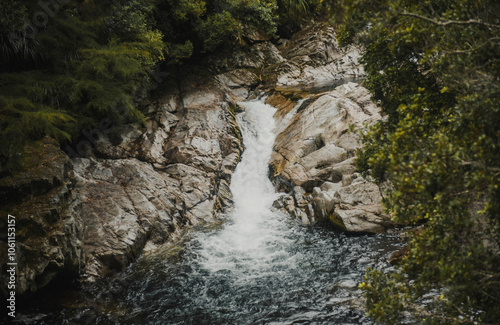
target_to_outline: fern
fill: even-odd
[[[48,136],[53,138],[60,142],[71,140],[71,133],[74,133],[76,120],[65,112],[44,106],[38,106],[26,98],[9,98],[4,96],[0,96],[0,166],[4,166],[7,171],[16,171],[21,165],[24,145],[29,142]]]
[[[309,5],[309,1],[307,0],[287,0],[286,3],[287,7],[289,11],[294,13],[298,13],[302,12],[305,13],[308,11]]]

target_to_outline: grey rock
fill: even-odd
[[[338,222],[341,228],[349,232],[360,233],[375,233],[384,231],[388,223],[383,216],[378,215],[372,212],[362,209],[345,210],[339,209],[335,209],[334,218],[334,223]]]
[[[136,141],[139,145],[133,156],[125,159],[76,159],[74,171],[78,180],[74,190],[74,196],[85,200],[74,206],[74,212],[84,216],[84,224],[88,225],[85,234],[85,249],[87,267],[83,276],[89,280],[97,279],[113,271],[122,269],[140,255],[145,248],[150,250],[168,241],[179,237],[185,227],[209,221],[231,203],[231,195],[229,189],[230,177],[238,161],[242,150],[240,132],[224,95],[213,83],[201,80],[186,80],[181,87],[181,92],[176,88],[159,100],[142,136]]]
[[[335,32],[333,28],[327,24],[323,23],[308,26],[300,32],[295,35],[280,48],[286,61],[277,69],[277,81],[276,86],[278,90],[297,91],[318,90],[326,88],[332,88],[348,81],[357,80],[365,76],[365,72],[359,63],[360,53],[360,49],[355,46],[339,47],[335,36]]]
[[[342,184],[340,183],[334,183],[326,181],[326,182],[323,183],[320,188],[321,191],[332,192],[336,192],[342,188]]]
[[[338,49],[333,30],[328,27],[315,26],[298,34],[280,48],[286,61],[282,63],[277,71],[278,75],[276,91],[267,101],[278,104],[277,118],[279,131],[270,163],[272,172],[272,179],[277,189],[294,193],[297,185],[313,194],[300,196],[300,200],[294,199],[295,209],[284,204],[284,210],[295,216],[301,215],[296,209],[301,209],[306,215],[310,211],[314,211],[310,220],[327,221],[348,232],[361,232],[374,233],[379,232],[390,226],[389,217],[384,211],[379,187],[371,180],[367,180],[357,174],[354,162],[356,151],[359,147],[357,132],[351,130],[359,130],[380,119],[380,109],[371,102],[368,91],[356,83],[346,82],[352,78],[362,77],[364,73],[357,63],[359,52],[356,48]],[[331,86],[339,85],[332,90],[317,94],[308,95],[293,108],[285,101],[279,98],[281,92],[316,90],[326,86],[326,80],[330,80]]]
[[[271,161],[271,165],[275,166],[275,170],[299,186],[312,179],[326,180],[330,177],[336,178],[335,182],[339,181],[339,176],[333,173],[342,169],[353,169],[345,166],[353,165],[353,161],[349,155],[348,151],[353,149],[340,147],[337,141],[341,136],[349,132],[350,128],[355,127],[361,128],[365,124],[372,123],[380,118],[379,110],[373,103],[367,104],[364,100],[367,90],[356,84],[350,83],[338,87],[334,90],[323,94],[301,111],[296,113],[288,125],[277,137],[275,147]],[[320,146],[315,145],[311,153],[311,139],[317,139],[319,134],[320,141],[314,141]],[[361,103],[352,100],[359,97],[363,99]]]
[[[59,275],[69,273],[84,280],[92,281],[122,269],[142,254],[145,249],[151,250],[168,241],[177,239],[187,226],[208,222],[231,203],[230,182],[231,174],[239,160],[242,149],[240,132],[226,96],[213,83],[199,80],[181,87],[182,93],[176,88],[149,106],[147,113],[149,118],[143,128],[136,125],[123,126],[120,144],[115,144],[104,134],[93,137],[93,156],[71,159],[58,149],[54,141],[48,140],[36,149],[43,158],[17,177],[0,179],[0,199],[8,201],[16,198],[12,205],[5,205],[5,211],[19,218],[18,238],[18,293],[36,291],[49,283]],[[6,256],[0,256],[2,265],[6,262]]]

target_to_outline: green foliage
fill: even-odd
[[[384,119],[363,136],[365,147],[359,154],[358,167],[371,170],[379,180],[385,176],[395,186],[387,201],[387,208],[399,224],[425,224],[422,231],[410,235],[409,254],[401,262],[396,272],[383,273],[379,270],[370,270],[362,286],[365,290],[370,315],[379,322],[387,324],[401,323],[406,318],[409,322],[434,324],[495,323],[500,317],[500,234],[499,230],[500,200],[498,187],[500,178],[500,3],[492,0],[417,1],[395,0],[373,1],[351,1],[343,27],[344,41],[354,40],[365,45],[363,62],[368,75],[365,84],[385,114]]]
[[[45,24],[32,33],[22,29],[27,25],[37,23],[32,20],[33,14],[42,10],[37,1],[24,1],[22,7],[17,1],[11,0],[11,9],[0,11],[1,39],[2,52],[7,54],[0,65],[0,92],[3,96],[0,102],[0,113],[2,117],[0,137],[0,170],[14,171],[14,166],[20,166],[23,145],[49,135],[60,142],[66,142],[77,137],[82,128],[96,127],[101,119],[108,118],[116,125],[126,122],[143,121],[143,114],[136,109],[136,100],[133,94],[147,85],[149,72],[159,61],[163,60],[164,46],[161,33],[151,28],[152,3],[145,1],[124,0],[116,1],[84,2],[70,1],[64,6],[51,7],[51,15],[47,14]],[[21,57],[16,55],[22,51],[31,53]],[[12,17],[18,17],[23,23],[15,23]]]
[[[221,44],[226,40],[233,38],[237,42],[242,43],[242,38],[243,26],[239,21],[235,19],[229,11],[224,11],[224,12],[211,15],[199,25],[199,35],[203,40],[203,52],[212,52]]]
[[[26,59],[30,58],[32,59],[36,57],[36,49],[38,42],[31,38],[22,37],[20,31],[26,27],[26,20],[28,16],[28,11],[25,5],[18,0],[3,0],[0,9],[0,64],[3,64],[19,55]]]
[[[309,1],[305,0],[289,0],[287,1],[283,1],[287,10],[291,12],[307,12],[307,11],[309,7]]]
[[[0,96],[0,140],[0,162],[6,169],[14,171],[19,170],[22,166],[22,151],[24,144],[31,140],[39,139],[45,136],[50,136],[58,141],[69,140],[71,136],[68,132],[75,121],[73,118],[63,111],[53,109],[45,106],[37,107],[34,103],[27,99],[23,98],[7,98],[4,96]]]
[[[178,0],[158,0],[156,15],[157,27],[165,36],[164,40],[168,44],[166,56],[173,64],[192,55],[197,56],[201,53],[211,53],[222,47],[227,47],[237,45],[244,46],[248,42],[250,34],[257,32],[268,35],[271,39],[277,32],[287,29],[296,31],[301,22],[309,21],[311,16],[318,12],[322,6],[322,0],[208,0],[204,1]]]
[[[267,33],[271,36],[276,32],[276,12],[277,6],[275,0],[221,0],[199,1],[177,0],[159,0],[156,15],[157,25],[164,35],[168,50],[166,56],[174,62],[188,57],[193,54],[197,54],[215,51],[218,47],[236,44],[243,45],[246,31],[257,31]]]
[[[278,18],[278,30],[281,36],[288,38],[290,37],[301,28],[303,24],[308,22],[313,19],[322,15],[324,7],[323,0],[277,0],[278,10],[277,9]]]

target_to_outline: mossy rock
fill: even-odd
[[[48,137],[25,146],[24,162],[22,170],[15,174],[0,179],[0,202],[4,202],[19,201],[26,197],[30,197],[34,195],[41,195],[62,184],[65,178],[66,167],[69,163],[69,158],[59,147],[55,140]]]
[[[329,215],[328,219],[329,223],[335,227],[336,228],[345,231],[347,231],[347,229],[343,221],[337,214],[333,213]]]

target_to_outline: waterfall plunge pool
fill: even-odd
[[[386,267],[388,256],[401,246],[397,234],[389,233],[377,235],[350,236],[317,226],[304,226],[300,221],[291,219],[272,208],[272,203],[278,196],[268,178],[268,164],[274,141],[274,108],[259,101],[242,103],[247,109],[237,117],[242,131],[245,150],[233,176],[231,187],[235,204],[220,226],[190,232],[181,242],[168,244],[154,253],[144,256],[122,273],[96,283],[84,285],[81,292],[55,307],[48,308],[43,303],[21,312],[16,322],[23,324],[253,324],[372,324],[371,320],[365,316],[361,291],[356,287],[362,280],[366,267]],[[47,295],[44,299],[50,300],[55,298]]]

